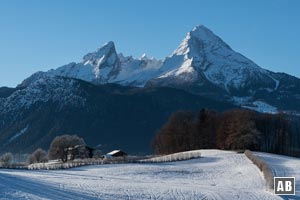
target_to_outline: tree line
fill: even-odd
[[[157,133],[152,143],[154,150],[157,154],[166,154],[198,149],[208,149],[215,148],[227,150],[242,150],[246,149],[295,156],[300,156],[300,122],[299,117],[287,115],[282,113],[272,114],[258,113],[254,111],[239,109],[222,112],[218,112],[206,109],[202,109],[198,114],[188,111],[178,111],[172,114],[167,121]]]

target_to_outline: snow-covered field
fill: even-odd
[[[254,152],[255,156],[256,155],[265,161],[269,166],[272,171],[274,177],[295,177],[296,183],[296,196],[282,196],[283,198],[290,199],[300,199],[299,183],[300,179],[300,159],[298,158],[280,155],[266,153],[258,152]]]
[[[259,200],[268,199],[272,200],[280,198],[265,190],[265,183],[261,173],[244,154],[238,154],[234,152],[215,150],[201,150],[202,158],[194,159],[186,161],[163,163],[122,164],[81,167],[67,170],[43,171],[0,170],[0,199],[192,199],[226,199],[230,200],[239,199],[257,199]]]

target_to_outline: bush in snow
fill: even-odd
[[[29,164],[38,163],[43,163],[48,161],[46,150],[45,152],[44,150],[39,148],[28,157],[28,162]]]
[[[2,167],[9,167],[11,164],[13,160],[13,154],[11,153],[6,153],[0,157],[0,160]]]

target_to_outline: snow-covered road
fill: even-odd
[[[296,196],[282,196],[283,198],[292,200],[293,199],[300,199],[300,192],[299,188],[300,180],[300,159],[298,158],[280,155],[258,152],[254,152],[255,156],[256,155],[265,161],[269,166],[273,173],[274,177],[295,177],[296,183]]]
[[[246,158],[244,154],[237,154],[233,152],[214,150],[201,150],[203,158],[186,161],[167,163],[143,164],[120,164],[82,167],[68,170],[46,171],[32,171],[0,170],[0,199],[192,199],[226,199],[230,200],[241,199],[257,199],[259,200],[268,199],[272,200],[280,198],[265,190],[265,184],[261,172]]]

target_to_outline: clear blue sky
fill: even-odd
[[[145,52],[150,56],[161,58],[170,55],[185,36],[194,26],[201,24],[205,25],[218,35],[234,49],[254,61],[262,67],[275,71],[285,72],[300,77],[300,0],[176,0],[126,0],[25,0],[0,0],[0,86],[15,86],[31,74],[37,71],[55,68],[73,61],[79,62],[86,53],[93,51],[107,41],[114,40],[118,52],[139,57]]]

